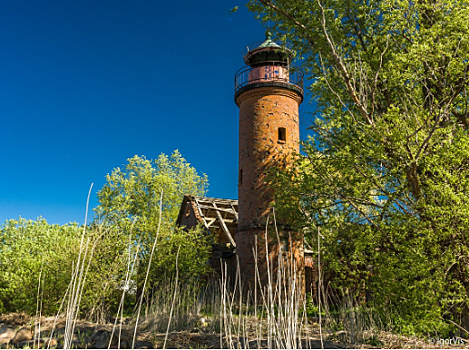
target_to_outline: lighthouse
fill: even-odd
[[[297,229],[291,227],[280,217],[276,217],[277,230],[268,224],[273,224],[272,207],[275,191],[268,181],[268,172],[288,166],[292,159],[292,155],[299,152],[299,106],[303,100],[302,74],[292,67],[293,52],[283,45],[277,44],[268,33],[264,42],[252,49],[248,49],[244,57],[246,65],[235,74],[235,101],[239,108],[239,165],[238,188],[238,229],[236,233],[236,253],[245,289],[251,289],[260,281],[261,287],[267,285],[269,278],[269,271],[275,274],[279,258],[285,258],[294,265],[300,277],[304,270],[304,242],[302,233]]]

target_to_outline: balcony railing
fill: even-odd
[[[293,66],[287,67],[274,64],[268,64],[253,68],[251,67],[245,67],[240,69],[235,76],[235,95],[242,89],[251,85],[255,86],[264,85],[284,86],[298,91],[303,95],[303,73],[296,68],[292,67]]]

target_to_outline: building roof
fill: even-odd
[[[262,48],[268,47],[279,48],[280,50],[281,46],[276,43],[272,40],[272,36],[270,32],[267,32],[266,35],[266,40],[261,44],[257,47],[257,49]]]
[[[230,243],[233,248],[236,247],[235,236],[238,224],[238,202],[237,200],[185,195],[182,202],[179,214],[177,219],[176,224],[180,226],[188,226],[184,218],[192,213],[195,215],[196,221],[201,224],[209,231],[218,237],[218,239],[223,241],[225,240]]]

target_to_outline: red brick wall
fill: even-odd
[[[290,271],[296,271],[296,276],[301,278],[301,283],[296,282],[300,287],[303,293],[305,284],[304,275],[304,244],[302,235],[295,232],[284,231],[278,232],[281,237],[281,244],[279,245],[272,226],[267,235],[268,245],[266,248],[266,229],[257,229],[251,228],[247,230],[237,232],[236,239],[236,251],[238,258],[242,276],[243,288],[253,290],[255,282],[262,286],[266,286],[269,280],[268,271],[270,271],[270,280],[275,289],[278,268],[279,264],[279,253],[282,253],[280,257],[286,269],[288,282],[292,282],[294,276],[289,276]]]
[[[309,255],[305,255],[305,281],[306,287],[305,285],[306,292],[312,296],[313,300],[317,300],[318,275],[317,263],[313,260],[312,255],[308,254]]]
[[[265,183],[265,171],[271,166],[276,166],[276,160],[291,153],[299,150],[299,124],[298,107],[301,100],[299,95],[285,88],[269,87],[262,87],[246,91],[236,99],[240,109],[239,140],[239,171],[243,173],[238,184],[239,222],[239,228],[244,228],[250,226],[264,225],[268,211],[273,198],[272,190]],[[278,141],[278,130],[281,127],[286,129],[286,142]]]
[[[270,188],[266,180],[266,172],[273,167],[278,166],[285,167],[289,161],[291,153],[299,151],[299,121],[298,108],[302,98],[299,94],[286,88],[268,86],[248,90],[238,96],[236,102],[240,109],[239,140],[239,169],[240,173],[238,187],[238,231],[236,235],[236,249],[244,282],[252,287],[256,280],[255,274],[256,260],[252,252],[256,247],[254,236],[257,237],[257,264],[262,286],[267,283],[267,254],[275,272],[278,259],[279,247],[274,229],[270,227],[269,232],[268,253],[265,244],[265,225],[272,205],[274,189]],[[277,218],[283,249],[288,257],[293,257],[298,269],[301,273],[304,288],[304,273],[303,236],[298,233],[293,233],[285,230],[283,225],[289,225]],[[279,141],[279,128],[285,128],[286,134],[286,141]],[[294,237],[290,242],[289,236]]]

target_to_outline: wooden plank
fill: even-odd
[[[220,208],[217,206],[216,207],[204,205],[203,204],[199,204],[199,208],[203,209],[214,210],[228,213],[232,214],[237,217],[237,214],[235,210],[234,209],[230,209]],[[216,203],[212,203],[213,206]]]
[[[236,247],[236,244],[233,238],[230,233],[228,228],[222,216],[221,215],[219,210],[216,210],[217,215],[223,229],[233,247]],[[214,207],[214,208],[218,209],[215,203],[212,203]]]
[[[199,206],[199,201],[198,203],[197,197],[194,197],[194,199],[197,205],[197,207],[199,211],[200,216],[204,222],[204,225],[208,230],[209,226],[207,224],[207,222],[203,213]]]
[[[207,223],[208,226],[206,227],[209,228],[216,220],[216,218],[210,218]]]
[[[234,214],[236,218],[236,221],[238,221],[238,213],[236,209],[234,207],[232,203],[231,206],[233,210]]]
[[[237,205],[239,201],[235,200],[223,199],[207,197],[193,197],[198,199],[199,203],[201,203],[203,202],[211,204],[211,203],[215,202],[220,205],[225,205],[229,207],[232,205]]]

